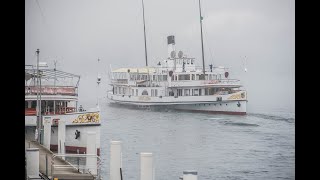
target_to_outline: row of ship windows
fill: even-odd
[[[177,89],[176,94],[172,91],[169,91],[169,96],[193,96],[212,95],[218,94],[221,95],[225,95],[229,94],[233,92],[231,89],[219,88],[211,88],[209,89]],[[139,96],[139,90],[137,89],[131,89],[131,94],[130,94],[130,90],[127,88],[118,87],[114,87],[113,92],[113,94],[127,94],[134,96]],[[151,96],[158,96],[158,89],[151,89]],[[148,91],[147,90],[143,90],[141,94],[142,95],[149,95]]]
[[[193,106],[198,106],[196,105],[201,106],[203,106],[201,105],[206,106],[206,104],[197,104],[196,104]],[[207,105],[211,106],[211,104],[207,104]],[[215,106],[218,104],[213,104]],[[229,104],[224,104],[227,106]],[[220,105],[221,106],[222,106],[221,102]]]
[[[198,106],[196,105],[201,106],[206,106],[206,104],[195,104],[194,106]],[[240,102],[238,102],[237,105],[239,108],[241,106]],[[220,106],[222,106],[222,103],[220,103]],[[209,106],[211,106],[211,104],[207,104]],[[213,104],[215,106],[218,104]],[[227,106],[228,106],[228,104],[224,104]]]
[[[119,87],[115,87],[114,90],[114,92],[112,93],[117,94],[128,94],[125,91],[129,92],[128,91],[128,89]],[[158,96],[158,89],[151,89],[151,96]],[[137,89],[133,90],[135,89],[131,89],[131,95],[139,96],[138,95],[139,90]],[[147,90],[143,90],[141,94],[142,95],[148,95],[148,91]]]
[[[130,74],[130,80],[134,81],[137,80],[149,80],[151,79],[153,81],[167,81],[167,75],[139,75],[141,74],[136,75],[132,74],[131,76]],[[181,75],[174,75],[171,77],[173,81],[184,80],[200,80],[200,74],[183,74]],[[212,80],[221,79],[221,75],[207,74],[205,76],[205,80]]]

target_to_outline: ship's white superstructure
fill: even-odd
[[[181,110],[196,111],[211,112],[233,114],[246,114],[247,95],[239,80],[230,78],[228,68],[222,67],[214,67],[210,64],[210,68],[205,70],[205,76],[203,73],[203,68],[196,66],[195,59],[187,57],[180,51],[176,55],[174,47],[174,36],[168,36],[168,57],[158,63],[156,67],[129,68],[122,68],[111,70],[109,75],[110,79],[110,83],[112,90],[108,91],[107,96],[110,103],[124,104],[142,107],[162,107]]]

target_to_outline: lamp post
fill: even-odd
[[[39,74],[40,74],[39,71],[39,51],[40,53],[39,49],[36,50],[37,56],[37,106],[36,110],[37,116],[37,133],[38,131],[37,141],[40,143],[41,126],[41,121],[40,117],[41,111],[41,100],[39,101]]]

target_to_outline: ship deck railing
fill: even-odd
[[[48,86],[42,86],[41,89],[41,95],[65,95],[74,96],[78,96],[77,89],[77,87],[73,86],[50,86],[46,85]],[[36,86],[26,86],[25,89],[25,95],[37,95],[38,91],[40,94],[40,88],[39,88]]]
[[[63,114],[71,113],[76,112],[77,112],[76,108],[74,107],[65,107],[67,108],[61,107],[63,108],[56,108],[58,109],[54,112],[53,110],[45,111],[42,113],[45,115]],[[25,108],[25,115],[27,116],[31,116],[36,115],[36,108]]]

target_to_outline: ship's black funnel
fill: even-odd
[[[173,35],[169,36],[167,38],[168,45],[171,44],[175,45],[173,44],[175,44],[175,39]]]

